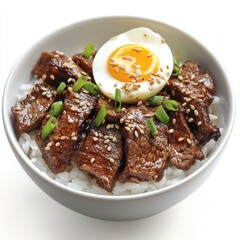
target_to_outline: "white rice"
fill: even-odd
[[[21,134],[19,139],[19,143],[23,150],[25,154],[29,157],[31,162],[39,169],[45,174],[56,181],[71,188],[81,191],[98,194],[117,195],[127,195],[136,194],[153,191],[176,183],[187,177],[198,169],[208,160],[207,156],[214,147],[215,142],[216,141],[212,140],[204,146],[202,150],[206,158],[201,161],[197,160],[195,164],[188,171],[184,171],[173,166],[169,167],[165,170],[163,178],[158,182],[148,182],[132,183],[128,182],[124,183],[117,181],[113,190],[111,194],[97,185],[96,180],[92,179],[85,173],[79,170],[73,162],[73,169],[69,172],[64,172],[57,174],[53,174],[48,167],[45,162],[40,151],[36,142],[36,131],[29,134],[25,133]],[[30,92],[33,87],[40,80],[36,80],[36,81],[22,86],[18,95],[17,96],[18,101],[24,98],[26,94]],[[215,97],[210,112],[210,116],[213,121],[217,120],[217,116],[212,113],[217,112],[217,106],[220,101],[218,97]],[[218,126],[221,126],[221,121],[217,121],[218,122]],[[224,129],[220,129],[222,133]]]

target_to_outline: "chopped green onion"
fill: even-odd
[[[99,127],[102,123],[107,113],[107,107],[103,104],[98,112],[96,117],[95,122],[96,127]]]
[[[174,56],[174,65],[172,73],[172,77],[173,75],[174,77],[179,75],[180,73],[180,61],[178,61]]]
[[[85,48],[83,52],[83,55],[88,58],[90,58],[94,52],[94,45],[92,43],[88,43]]]
[[[152,119],[148,119],[147,121],[147,125],[152,135],[155,136],[158,132],[154,123]]]
[[[64,90],[66,88],[66,84],[63,82],[61,82],[61,83],[58,87],[56,91],[58,93],[56,94],[61,94]]]
[[[149,104],[154,106],[158,106],[161,105],[162,101],[163,103],[164,96],[156,95],[148,99]]]
[[[62,101],[57,101],[59,102],[54,102],[51,106],[50,112],[49,112],[51,116],[55,116],[59,115],[62,109],[62,103],[63,105]]]
[[[121,90],[117,88],[116,87],[115,94],[115,110],[116,112],[120,112],[121,110]]]
[[[165,111],[162,105],[158,107],[155,113],[155,117],[160,121],[165,124],[167,124],[169,120],[169,117]]]
[[[90,94],[95,95],[95,96],[98,95],[98,94],[100,90],[98,86],[97,85],[93,83],[88,81],[88,82],[85,83],[84,87],[88,92],[89,90]]]
[[[41,137],[44,142],[52,132],[56,126],[57,125],[57,121],[55,117],[51,116],[50,118],[44,126],[41,133]]]
[[[177,111],[178,109],[178,102],[174,100],[173,100],[168,99],[164,101],[164,104],[167,109],[171,111]]]
[[[85,76],[83,75],[76,81],[78,82],[75,82],[72,88],[73,88],[73,91],[77,92],[78,91],[86,84],[87,80]]]

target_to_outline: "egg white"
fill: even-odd
[[[150,29],[143,27],[139,27],[141,28],[136,28],[116,36],[107,41],[98,51],[93,61],[93,75],[96,83],[101,90],[101,92],[109,98],[114,99],[115,97],[115,89],[117,88],[121,89],[127,82],[122,82],[112,77],[108,70],[107,65],[108,59],[111,54],[118,48],[125,45],[130,44],[137,44],[146,48],[155,53],[158,58],[160,63],[159,72],[161,80],[159,84],[156,80],[152,86],[148,81],[139,82],[140,86],[138,90],[133,91],[129,94],[122,90],[122,103],[135,103],[141,100],[146,100],[152,96],[156,94],[163,88],[170,77],[173,67],[173,58],[172,53],[169,47],[163,38],[159,34],[154,32]]]

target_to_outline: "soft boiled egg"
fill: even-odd
[[[98,51],[93,62],[93,73],[95,81],[102,93],[111,99],[115,99],[115,91],[118,87],[121,91],[121,99],[123,103],[135,103],[139,101],[146,100],[160,91],[165,85],[171,75],[173,67],[173,57],[170,49],[164,39],[160,35],[145,27],[139,27],[123,33],[108,40]]]

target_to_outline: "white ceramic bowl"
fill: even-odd
[[[132,17],[106,17],[87,20],[68,26],[57,31],[42,39],[29,49],[18,61],[13,68],[6,83],[3,98],[3,119],[6,133],[12,149],[16,157],[23,168],[33,181],[44,191],[54,199],[63,205],[73,210],[85,215],[97,218],[111,220],[129,220],[142,218],[154,215],[174,205],[184,199],[201,185],[208,177],[215,167],[218,161],[230,135],[234,120],[235,106],[232,87],[222,67],[217,59],[200,43],[195,39],[182,31],[166,24],[156,21],[147,19]],[[31,78],[30,71],[37,60],[41,51],[48,50],[60,50],[69,56],[79,51],[87,42],[92,41],[98,49],[106,40],[113,36],[139,26],[149,27],[154,31],[160,33],[166,40],[172,50],[173,54],[178,54],[182,60],[191,60],[199,62],[203,68],[208,69],[215,80],[217,95],[221,100],[221,108],[218,109],[218,114],[224,117],[223,126],[224,132],[209,155],[207,161],[199,169],[189,176],[177,183],[165,188],[151,192],[142,194],[127,196],[118,196],[98,195],[74,190],[51,179],[45,175],[31,163],[29,159],[22,150],[14,133],[12,122],[10,109],[16,103],[16,95],[21,84],[28,82]]]

